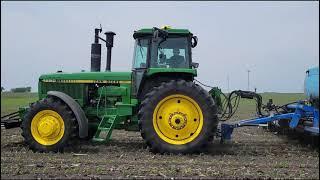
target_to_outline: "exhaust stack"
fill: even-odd
[[[111,71],[111,52],[113,45],[114,35],[117,35],[113,32],[109,31],[110,32],[105,32],[106,38],[107,55],[106,67],[106,71]],[[101,60],[101,57],[100,58]]]
[[[95,43],[91,44],[91,72],[99,72],[101,68],[101,44],[99,42],[99,33],[101,33],[102,29],[97,29],[96,27],[95,32],[94,42]]]

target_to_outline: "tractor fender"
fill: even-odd
[[[88,120],[84,112],[81,107],[73,98],[66,94],[62,92],[56,91],[50,91],[46,93],[48,94],[47,95],[58,97],[60,99],[68,105],[75,115],[79,126],[79,136],[80,138],[84,138],[88,136]]]

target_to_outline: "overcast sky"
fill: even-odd
[[[198,46],[193,49],[193,61],[200,63],[197,79],[206,84],[227,90],[227,77],[229,76],[229,89],[247,89],[247,69],[251,70],[250,77],[250,90],[257,88],[258,92],[272,91],[281,92],[303,92],[303,86],[305,71],[310,67],[319,66],[319,2],[159,2],[34,2],[5,2],[1,1],[1,83],[7,90],[20,86],[32,86],[32,91],[37,91],[37,84],[38,78],[41,74],[54,72],[61,70],[68,72],[78,72],[82,70],[90,71],[90,45],[93,41],[93,30],[102,23],[103,31],[116,31],[112,56],[112,63],[111,70],[116,71],[130,71],[131,69],[134,41],[132,37],[133,31],[145,27],[169,25],[173,28],[187,28],[197,36],[199,40]],[[105,51],[103,51],[102,64],[102,69],[105,68],[106,58]]]

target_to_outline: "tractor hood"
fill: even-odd
[[[48,82],[62,82],[69,83],[67,82],[74,83],[95,83],[103,82],[108,81],[106,82],[118,81],[122,81],[131,82],[131,72],[86,72],[70,73],[58,72],[56,73],[40,75],[39,81]]]

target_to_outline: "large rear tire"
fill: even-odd
[[[139,123],[141,134],[146,143],[150,148],[152,152],[167,153],[190,153],[203,151],[205,146],[212,140],[217,128],[218,119],[216,114],[217,110],[214,102],[210,95],[202,88],[192,82],[188,82],[184,80],[171,80],[173,81],[161,83],[161,86],[153,88],[153,90],[146,95],[145,98],[141,104],[139,114]]]
[[[22,135],[30,148],[34,151],[43,152],[47,152],[51,151],[55,152],[62,151],[66,146],[71,144],[77,137],[77,124],[76,119],[71,109],[62,101],[58,98],[54,97],[49,97],[36,102],[32,104],[25,115],[23,121],[21,125],[22,131]]]

